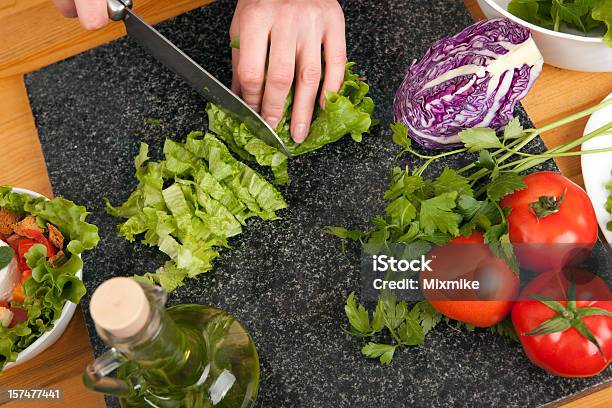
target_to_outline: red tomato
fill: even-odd
[[[11,307],[10,309],[13,314],[13,317],[9,326],[9,327],[13,327],[16,325],[25,321],[27,321],[28,317],[27,313],[24,309]]]
[[[605,369],[612,358],[612,317],[604,314],[612,312],[612,295],[607,285],[602,279],[587,271],[575,268],[570,272],[547,272],[538,276],[524,288],[512,311],[512,321],[526,354],[533,363],[554,375],[566,377],[586,377],[595,375]],[[559,326],[547,333],[538,334],[538,330],[534,330],[544,323],[555,317]],[[570,290],[570,277],[574,283],[575,291],[575,308],[567,301]],[[539,300],[534,299],[534,295],[542,296],[553,301],[553,305],[564,313],[559,312]],[[594,337],[600,348],[577,329],[585,329]],[[588,310],[594,313],[581,317]],[[599,311],[586,308],[599,308]]]
[[[41,234],[39,233],[34,239],[36,242],[45,245],[45,246],[47,250],[47,258],[53,257],[55,254],[55,249],[53,245],[49,242],[47,238],[46,238]]]
[[[431,271],[424,271],[420,273],[420,285],[425,296],[434,308],[447,317],[471,324],[478,327],[489,327],[503,320],[510,311],[513,301],[518,293],[520,281],[518,277],[503,260],[496,258],[484,242],[482,232],[475,232],[468,237],[457,237],[444,246],[432,250],[429,255]],[[425,289],[424,279],[436,279],[440,281],[448,281],[464,279],[468,281],[478,281],[480,287],[476,289]]]
[[[29,267],[26,262],[25,255],[33,245],[38,244],[42,244],[46,246],[47,252],[47,258],[51,257],[55,255],[55,249],[50,243],[44,236],[40,236],[39,238],[35,239],[23,238],[19,239],[16,243],[16,251],[18,255],[18,263],[20,272],[26,271]]]
[[[23,271],[30,268],[29,267],[26,262],[25,255],[33,245],[37,244],[37,242],[31,239],[23,238],[18,241],[17,248],[19,271]]]
[[[8,308],[9,307],[9,303],[6,301],[0,301],[0,307]]]
[[[538,272],[563,269],[566,265],[575,265],[584,258],[579,255],[591,250],[596,242],[598,231],[596,216],[591,202],[583,189],[559,173],[544,171],[528,175],[523,178],[528,187],[503,198],[500,205],[511,209],[508,219],[510,240],[515,244],[515,252],[522,266],[528,269]]]

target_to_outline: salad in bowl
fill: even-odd
[[[38,194],[25,190],[8,187],[0,187],[0,371],[10,364],[23,362],[33,357],[55,342],[67,326],[78,303],[86,291],[82,278],[82,266],[81,253],[96,246],[99,240],[97,227],[84,221],[88,214],[85,208],[61,197],[50,200]]]

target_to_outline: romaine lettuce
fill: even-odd
[[[164,160],[149,163],[148,146],[143,143],[135,160],[136,174],[139,185],[124,204],[115,208],[107,201],[107,211],[112,215],[127,219],[119,227],[119,234],[131,241],[143,234],[141,241],[146,244],[157,247],[171,259],[154,273],[149,273],[136,278],[142,281],[159,284],[167,291],[171,291],[184,284],[186,278],[196,276],[211,269],[213,260],[219,255],[215,247],[228,246],[227,239],[241,233],[246,220],[250,217],[257,216],[263,219],[277,219],[276,211],[288,207],[281,193],[256,172],[233,157],[226,146],[213,135],[200,132],[191,132],[183,143],[167,140],[164,145]]]
[[[369,87],[359,75],[353,73],[351,69],[354,64],[349,62],[346,67],[344,82],[338,92],[327,92],[326,97],[325,110],[316,105],[308,136],[302,144],[295,143],[290,137],[290,124],[293,96],[291,91],[286,101],[285,112],[276,130],[278,134],[293,155],[301,155],[320,148],[327,144],[335,142],[349,134],[355,141],[361,142],[363,133],[369,132],[370,127],[376,122],[373,118],[374,108],[374,102],[368,95]],[[275,178],[275,184],[287,184],[289,180],[287,165],[287,157],[277,149],[268,145],[253,135],[244,123],[239,122],[222,108],[211,103],[206,107],[209,119],[209,129],[216,134],[239,156],[244,160],[255,161],[260,165],[271,167]]]

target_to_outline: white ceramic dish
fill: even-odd
[[[611,169],[612,171],[612,152],[590,154],[581,156],[581,163],[583,176],[586,190],[593,204],[595,210],[599,225],[607,241],[612,244],[612,232],[607,230],[606,225],[609,221],[612,221],[612,216],[605,210],[604,206],[610,191],[605,189],[605,184],[612,180]],[[612,106],[608,106],[592,115],[589,120],[585,129],[584,134],[589,133],[610,122],[612,115]],[[610,133],[593,138],[583,144],[582,151],[597,149],[608,148],[612,147],[612,131]],[[611,93],[607,99],[612,99]]]
[[[511,0],[477,0],[486,18],[494,18],[505,17],[530,29],[534,39],[544,57],[545,62],[558,67],[572,70],[592,72],[612,72],[612,49],[603,44],[602,39],[597,37],[587,37],[582,35],[557,32],[524,21],[508,12],[507,7]]]
[[[66,329],[76,309],[76,304],[67,301],[63,308],[60,316],[54,323],[53,329],[45,333],[33,343],[19,354],[15,362],[9,363],[5,365],[4,370],[5,370],[25,362],[36,356],[55,343],[64,332]],[[18,188],[13,188],[13,191],[18,193],[27,194],[33,197],[44,197],[42,195],[29,190]],[[76,273],[77,277],[82,280],[82,269]]]

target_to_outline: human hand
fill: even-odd
[[[296,76],[295,92],[291,123],[291,134],[294,141],[301,143],[307,137],[321,78],[321,47],[324,52],[325,70],[319,103],[323,106],[325,91],[337,91],[343,82],[346,60],[345,24],[342,9],[336,0],[239,0],[235,12],[230,30],[230,38],[240,38],[240,49],[232,49],[232,63],[233,69],[232,90],[239,95],[275,129],[282,116],[285,100]],[[266,74],[266,62],[269,56],[268,66]]]
[[[54,3],[63,16],[70,18],[78,17],[82,27],[88,30],[96,30],[102,28],[108,24],[107,0],[53,0]]]

